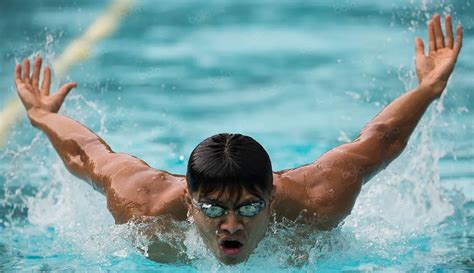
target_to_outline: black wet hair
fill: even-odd
[[[210,137],[198,144],[192,152],[189,159],[186,176],[188,189],[192,194],[200,190],[200,196],[205,196],[217,192],[219,197],[227,190],[229,194],[229,198],[236,200],[240,199],[243,189],[261,198],[267,198],[273,187],[273,176],[271,162],[268,154],[263,147],[251,137],[240,134],[221,133]]]

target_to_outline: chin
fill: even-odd
[[[244,262],[248,259],[249,255],[250,254],[244,253],[239,253],[238,255],[232,256],[227,256],[219,250],[218,251],[214,253],[217,259],[222,263],[226,265],[236,265]]]
[[[246,261],[246,258],[236,257],[223,257],[219,259],[220,262],[226,265],[234,265],[239,264]]]

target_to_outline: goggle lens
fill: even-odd
[[[212,218],[221,217],[227,213],[227,209],[224,208],[218,205],[206,202],[192,202],[196,207],[200,208],[203,213],[208,217]],[[252,217],[258,214],[265,206],[265,202],[262,200],[259,201],[250,203],[250,204],[243,205],[235,209],[238,214],[242,216],[248,217]]]
[[[257,215],[260,210],[259,208],[254,205],[244,205],[238,209],[238,213],[243,216],[251,217]]]
[[[207,203],[203,203],[201,207],[201,209],[205,215],[212,218],[219,217],[225,214],[225,209],[219,206]]]

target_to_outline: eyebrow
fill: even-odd
[[[228,208],[226,205],[219,201],[214,199],[208,198],[204,198],[199,202],[206,202],[213,203],[220,206],[224,208]],[[236,204],[234,207],[241,207],[241,206],[256,202],[260,201],[262,199],[253,199],[257,197],[252,197],[254,198],[249,198],[249,199]]]

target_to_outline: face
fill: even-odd
[[[252,217],[241,216],[235,210],[243,204],[248,204],[249,202],[262,200],[261,198],[248,192],[244,189],[240,199],[230,198],[228,193],[226,192],[219,196],[217,192],[203,197],[198,191],[188,196],[188,210],[192,216],[199,232],[207,246],[211,249],[216,257],[222,262],[227,265],[240,263],[246,260],[264,236],[268,226],[271,214],[271,203],[273,200],[273,194],[264,199],[266,205],[259,213]],[[211,218],[205,215],[200,208],[193,206],[191,197],[198,202],[208,202],[216,204],[227,209],[227,214],[216,218]]]

